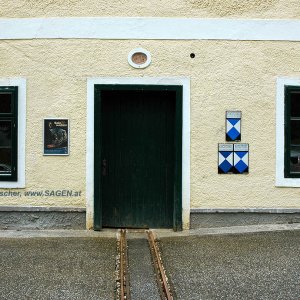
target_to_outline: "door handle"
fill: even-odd
[[[107,176],[108,166],[107,160],[105,159],[103,159],[102,162],[102,176]]]

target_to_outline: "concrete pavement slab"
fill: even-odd
[[[90,238],[74,237],[55,238],[51,237],[28,238],[22,238],[0,238],[0,299],[11,300],[36,299],[91,299],[113,299],[114,295],[114,288],[115,280],[114,276],[116,251],[116,238],[104,238],[94,237]]]
[[[232,235],[192,236],[171,237],[161,238],[160,242],[164,265],[174,286],[177,298],[185,300],[214,299],[241,299],[245,300],[249,299],[288,300],[299,299],[300,291],[300,231],[253,233]]]
[[[170,230],[154,230],[160,241],[165,266],[176,289],[178,299],[295,299],[299,299],[299,271],[300,224],[271,225],[240,226],[221,228],[207,228],[178,232]],[[106,229],[99,232],[84,230],[52,230],[0,231],[0,299],[113,299],[115,283],[114,273],[118,230]],[[132,279],[137,292],[153,269],[144,272],[140,269],[141,264],[150,265],[143,257],[142,247],[146,251],[146,244],[140,245],[140,239],[144,239],[145,233],[139,230],[129,230],[128,236],[131,253],[137,256],[137,260],[131,257],[131,270],[137,277]],[[141,296],[133,292],[133,300]],[[156,294],[152,299],[158,299]]]

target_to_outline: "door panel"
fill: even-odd
[[[174,151],[175,99],[176,95],[175,91],[124,90],[108,90],[101,92],[101,158],[102,164],[101,177],[102,220],[104,227],[161,228],[169,228],[173,227],[174,183]]]

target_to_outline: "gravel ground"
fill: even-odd
[[[98,299],[113,299],[115,283],[114,277],[116,250],[116,239],[104,238],[21,238],[15,239],[5,238],[0,240],[0,299],[11,300],[36,299],[70,299],[74,300],[79,299],[87,299],[91,300]]]
[[[210,236],[203,236],[162,238],[160,242],[163,257],[163,261],[176,292],[177,298],[186,300],[193,299],[197,300],[204,299],[244,299],[256,299],[285,300],[300,299],[300,231],[288,231],[284,232],[276,232],[236,235]]]
[[[160,296],[159,294],[154,271],[151,260],[150,250],[146,239],[134,239],[128,241],[128,254],[130,278],[130,282],[131,296],[132,300],[148,300],[155,299],[160,300]]]
[[[260,233],[247,233],[230,235],[190,236],[172,236],[160,238],[160,246],[164,265],[175,289],[177,299],[189,300],[224,299],[254,300],[267,299],[273,300],[282,299],[287,300],[300,299],[300,230]],[[114,275],[116,252],[116,238],[106,237],[46,237],[8,238],[0,238],[0,299],[11,300],[36,299],[73,299],[104,300],[114,299],[114,292],[115,284]],[[139,238],[129,240],[129,257],[132,294],[132,300],[153,299],[159,299],[156,289],[147,241]]]

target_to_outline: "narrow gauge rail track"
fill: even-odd
[[[118,244],[118,254],[119,260],[117,264],[118,275],[117,284],[117,295],[116,299],[125,300],[131,300],[130,291],[130,279],[129,274],[128,255],[128,251],[126,235],[126,230],[121,228],[120,232],[120,236]],[[152,261],[156,277],[156,280],[160,296],[162,300],[172,300],[174,299],[168,279],[165,270],[163,266],[159,248],[158,244],[152,231],[150,230],[145,231],[147,237]]]
[[[147,231],[148,239],[151,255],[153,264],[155,268],[155,272],[156,274],[159,291],[160,291],[161,299],[173,300],[173,298],[166,274],[163,266],[161,257],[158,245],[156,240],[152,231],[148,230],[150,231]]]
[[[127,241],[126,236],[126,230],[122,229],[120,235],[119,258],[120,256],[119,267],[119,275],[120,291],[119,295],[121,300],[129,300],[131,299],[130,294],[130,283],[129,278],[128,257]]]

